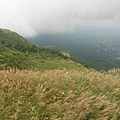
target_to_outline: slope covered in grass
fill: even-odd
[[[76,62],[75,62],[59,53],[42,48],[37,47],[31,44],[21,36],[13,32],[6,30],[0,29],[0,91],[0,120],[120,120],[120,70],[112,70],[107,73],[101,73],[94,70],[85,68],[84,66]]]
[[[18,70],[14,70],[4,70],[0,71],[0,119],[3,120],[120,120],[120,72],[116,70],[110,71],[107,73],[103,73],[97,72],[90,70],[85,69],[83,70],[59,70],[61,69],[56,70],[36,71]]]
[[[9,30],[4,29],[0,29],[0,69],[7,69],[10,67],[15,67],[19,69],[39,70],[54,69],[62,68],[73,69],[77,69],[81,68],[83,69],[85,68],[81,65],[69,59],[60,53],[58,53],[54,51],[50,51],[44,48],[39,47],[35,47],[37,46],[31,44],[25,39],[21,36],[16,33]]]

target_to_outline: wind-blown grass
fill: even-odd
[[[115,72],[110,70],[109,73],[102,73],[90,70],[47,70],[43,72],[39,71],[16,70],[10,69],[12,70],[4,70],[0,71],[0,120],[120,120],[120,76],[119,71]]]

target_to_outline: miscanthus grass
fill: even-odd
[[[118,70],[109,71],[108,73],[92,71],[88,70],[83,71],[75,70],[47,70],[43,72],[38,71],[16,70],[12,69],[10,70],[4,70],[0,71],[0,120],[120,120],[120,75]]]

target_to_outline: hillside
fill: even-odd
[[[25,39],[21,36],[14,32],[12,32],[9,30],[4,29],[0,29],[0,66],[1,64],[0,69],[8,67],[15,67],[19,69],[40,70],[53,69],[62,68],[75,69],[75,68],[79,69],[83,69],[85,68],[81,65],[75,62],[74,62],[70,59],[60,53],[58,53],[54,51],[50,51],[46,49],[38,47],[35,47],[37,46],[31,44]]]
[[[63,55],[67,53],[60,54],[54,51],[50,51],[44,48],[38,47],[29,43],[22,37],[16,33],[6,30],[0,29],[0,120],[120,120],[120,69],[114,69],[107,72],[99,72],[92,69],[87,69],[82,65],[78,63],[73,61],[69,58]]]

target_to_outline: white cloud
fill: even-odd
[[[32,36],[41,33],[59,33],[69,31],[71,31],[74,27],[76,24],[84,25],[107,26],[120,28],[120,0],[0,0],[0,27],[7,28],[8,28],[17,32],[25,36]]]

